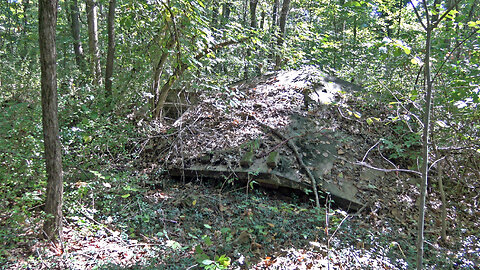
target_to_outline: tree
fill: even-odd
[[[423,254],[424,250],[423,246],[424,240],[424,230],[425,208],[427,191],[429,164],[428,160],[429,156],[429,145],[430,125],[431,121],[430,118],[432,107],[433,83],[431,73],[431,54],[432,34],[439,24],[461,0],[458,0],[445,11],[442,16],[439,16],[438,7],[438,0],[436,0],[433,6],[434,12],[430,12],[428,6],[427,1],[423,0],[423,4],[425,15],[425,22],[421,17],[415,5],[411,2],[419,21],[426,33],[425,45],[424,68],[425,90],[425,103],[423,123],[422,161],[421,173],[422,175],[421,179],[420,196],[417,243],[417,269],[420,270],[423,268]]]
[[[98,45],[98,36],[97,13],[97,4],[92,0],[86,0],[87,12],[87,18],[89,41],[90,60],[93,79],[93,85],[99,86],[101,82],[101,76],[100,57]]]
[[[281,12],[279,20],[279,31],[277,41],[278,49],[280,49],[281,48],[283,44],[286,31],[286,22],[290,5],[290,0],[284,0],[282,6]],[[275,61],[275,68],[276,70],[280,69],[281,65],[281,57],[279,53],[277,53]]]
[[[275,30],[277,26],[277,16],[278,12],[279,0],[274,0],[274,3],[272,9],[272,19],[271,28],[270,28],[272,33],[275,33]]]
[[[107,20],[108,42],[107,59],[105,75],[105,97],[107,104],[107,108],[110,107],[112,96],[112,79],[114,63],[115,43],[115,24],[114,26],[115,18],[115,12],[116,0],[110,0],[109,5],[108,18]]]
[[[249,1],[250,13],[250,27],[253,29],[257,28],[257,19],[256,12],[258,1],[259,0],[251,0]],[[244,64],[244,79],[248,79],[248,69],[249,63],[248,63],[252,53],[252,48],[246,48],[246,52]]]
[[[59,133],[57,94],[56,52],[56,34],[57,6],[58,2],[55,0],[39,0],[39,40],[41,71],[41,86],[42,118],[46,166],[47,178],[48,176],[46,194],[45,211],[47,215],[43,228],[44,232],[48,239],[55,241],[62,239],[62,215],[63,193],[63,177],[61,147]]]
[[[253,28],[257,28],[257,19],[256,12],[258,1],[259,0],[250,0],[250,19],[250,27]]]
[[[85,66],[84,65],[84,54],[81,42],[80,33],[80,25],[79,14],[78,1],[76,0],[71,0],[70,5],[71,24],[71,28],[73,40],[73,44],[75,56],[76,63],[80,70],[84,71]]]

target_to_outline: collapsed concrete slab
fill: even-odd
[[[338,147],[337,142],[343,139],[323,120],[321,113],[311,114],[311,110],[323,106],[322,111],[335,109],[330,105],[338,93],[356,91],[359,87],[352,84],[324,74],[313,69],[279,73],[275,76],[268,76],[263,81],[257,78],[254,83],[236,86],[229,95],[228,103],[221,101],[222,97],[205,98],[192,110],[188,111],[177,120],[175,125],[178,130],[177,148],[182,151],[168,163],[168,173],[175,177],[198,178],[214,178],[219,179],[232,178],[239,181],[248,182],[254,181],[262,185],[275,188],[289,188],[304,191],[311,194],[314,189],[312,181],[316,182],[316,189],[322,194],[330,194],[337,204],[346,209],[355,211],[363,207],[364,203],[355,184],[351,178],[333,180],[330,174],[338,159]]]
[[[254,140],[236,149],[205,154],[193,159],[187,159],[183,167],[171,166],[168,171],[170,175],[175,177],[224,179],[231,178],[248,183],[252,181],[264,186],[274,188],[289,188],[303,191],[308,194],[312,192],[312,184],[298,165],[286,142],[269,134],[260,141]],[[326,180],[325,176],[329,174],[335,162],[337,151],[335,134],[327,129],[322,129],[314,124],[310,118],[299,115],[292,115],[290,125],[284,129],[285,136],[291,140],[301,153],[303,161],[315,178],[317,183],[319,192],[324,195],[330,194],[336,203],[346,209],[354,211],[364,206],[358,195],[358,189],[352,184],[347,181],[340,184]],[[222,156],[237,156],[236,160],[228,162],[226,157],[222,163]],[[265,138],[269,138],[270,142],[265,142]],[[269,130],[264,130],[268,134]]]

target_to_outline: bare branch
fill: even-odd
[[[410,2],[413,8],[418,20],[424,29],[426,30],[427,28],[423,21],[422,20],[422,19],[417,9],[411,0],[410,1]]]
[[[362,160],[362,162],[364,162],[369,152],[378,145],[381,141],[380,139],[378,142],[373,145],[373,146],[369,148],[367,152],[365,154]]]
[[[421,176],[421,173],[417,171],[405,169],[386,169],[375,167],[367,163],[363,162],[354,162],[356,163],[352,163],[352,164],[366,167],[374,170],[386,172],[403,172],[416,174]]]

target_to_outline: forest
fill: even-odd
[[[480,269],[480,4],[479,0],[37,0],[2,0],[0,10],[0,269]]]

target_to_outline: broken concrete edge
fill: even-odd
[[[240,165],[243,167],[247,168],[250,167],[253,163],[254,154],[252,150],[247,152],[246,152],[240,161]]]
[[[267,172],[253,172],[250,170],[240,168],[233,170],[229,168],[214,166],[208,166],[208,168],[197,168],[193,167],[183,169],[175,167],[169,168],[166,172],[170,177],[177,178],[184,177],[191,180],[196,179],[207,179],[224,180],[233,177],[245,183],[253,181],[257,182],[260,185],[267,188],[277,189],[281,187],[289,189],[299,190],[303,192],[308,196],[313,195],[311,189],[311,185],[304,182],[293,181],[280,173],[270,170]],[[354,212],[366,207],[364,204],[356,200],[348,199],[323,189],[322,186],[317,186],[320,194],[318,194],[324,198],[330,195],[336,205],[349,212]]]
[[[279,158],[280,155],[279,155],[278,151],[273,151],[268,155],[266,163],[269,168],[273,169],[277,167],[278,166]]]

